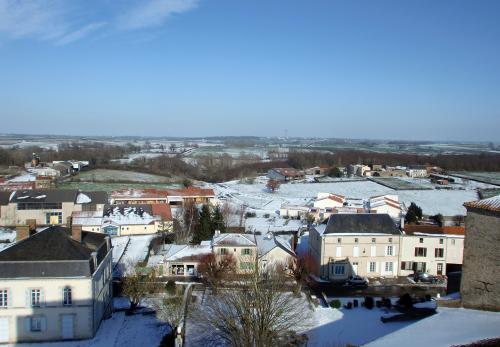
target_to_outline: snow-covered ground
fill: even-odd
[[[361,307],[350,309],[337,309],[321,307],[317,307],[313,312],[312,327],[305,331],[309,338],[308,346],[343,346],[349,344],[359,346],[375,340],[386,335],[390,334],[413,323],[411,322],[404,322],[382,323],[380,317],[389,313],[386,309],[375,308],[371,310]],[[341,298],[340,300],[343,304],[350,300],[349,298]]]
[[[326,183],[292,183],[282,184],[275,193],[270,193],[265,186],[267,181],[265,177],[258,177],[253,184],[246,184],[239,181],[233,181],[212,185],[217,195],[224,200],[236,205],[245,205],[249,208],[264,213],[276,213],[282,205],[304,205],[313,200],[319,192],[325,192],[334,193],[356,198],[366,198],[377,195],[392,194],[398,195],[400,200],[408,206],[412,201],[422,207],[424,214],[435,214],[439,213],[450,216],[458,214],[465,214],[464,202],[478,199],[476,189],[482,187],[494,187],[489,185],[471,181],[466,184],[459,186],[465,189],[443,190],[427,190],[397,191],[370,181],[349,181]],[[420,184],[420,179],[415,182]]]
[[[399,346],[412,347],[428,346],[443,347],[466,344],[489,338],[496,338],[500,337],[500,313],[472,310],[460,308],[438,308],[438,314],[412,324],[392,334],[387,335],[367,345],[370,347],[395,347]]]
[[[154,235],[142,235],[138,236],[112,237],[112,243],[116,248],[116,253],[113,251],[113,263],[115,264],[114,273],[114,277],[120,277],[122,274],[130,272],[133,266],[137,263],[145,260],[148,254],[150,241],[156,236]]]
[[[123,346],[145,347],[154,346],[159,346],[162,337],[169,332],[170,327],[164,323],[160,322],[155,315],[145,315],[139,314],[126,317],[125,312],[115,312],[110,319],[103,321],[95,337],[89,340],[56,342],[52,343],[24,343],[6,346],[27,347],[100,347]]]

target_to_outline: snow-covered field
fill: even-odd
[[[227,201],[237,205],[245,204],[250,208],[262,213],[274,213],[279,210],[281,205],[304,205],[313,200],[319,192],[327,192],[340,194],[348,197],[365,198],[376,195],[391,194],[399,195],[399,199],[408,206],[412,201],[422,207],[424,213],[430,215],[439,213],[450,216],[458,214],[465,214],[464,202],[478,199],[476,188],[491,187],[492,186],[471,181],[464,185],[460,185],[465,189],[447,190],[427,190],[397,191],[370,181],[350,181],[326,183],[292,183],[282,184],[275,193],[271,193],[265,188],[266,177],[258,177],[254,184],[246,184],[239,181],[233,181],[212,185],[217,195]],[[420,180],[414,181],[419,184]]]
[[[141,182],[148,183],[167,183],[171,181],[169,178],[162,176],[149,174],[130,171],[120,170],[96,169],[80,173],[77,177],[83,181],[88,180],[96,182],[119,181]]]

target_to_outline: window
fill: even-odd
[[[0,289],[0,307],[7,307],[8,305],[8,293],[6,289],[2,289],[1,291]]]
[[[369,265],[369,272],[376,272],[376,262],[370,262]]]
[[[224,248],[220,248],[220,254],[223,255],[227,254],[227,250]]]
[[[386,249],[386,255],[388,256],[392,256],[393,254],[393,246],[391,245],[392,246],[387,246]]]
[[[63,305],[68,306],[72,305],[72,291],[70,287],[65,287],[63,291]]]
[[[426,248],[422,247],[415,247],[415,257],[426,257]]]
[[[50,225],[58,224],[62,224],[62,212],[49,212],[45,214],[46,216],[46,224],[52,224]]]
[[[42,331],[42,317],[31,317],[30,322],[30,330],[33,332]]]
[[[41,303],[41,290],[39,289],[32,289],[31,292],[31,306],[34,307],[39,307]]]
[[[376,243],[376,238],[372,238],[371,241],[372,243]]]
[[[246,256],[251,255],[251,249],[249,248],[244,248],[241,250],[241,254],[245,256],[246,254]]]
[[[435,258],[443,258],[444,256],[444,248],[435,248]]]
[[[443,244],[444,242],[444,240],[443,239],[439,239],[439,244]]]
[[[413,262],[409,261],[405,261],[401,262],[401,270],[413,270]]]
[[[419,243],[424,243],[424,239],[423,238],[419,238]]]
[[[354,241],[356,243],[358,243],[358,238],[355,238]]]
[[[339,243],[341,243],[342,239],[340,238],[338,238],[337,241]]]
[[[376,246],[371,246],[370,249],[370,255],[371,257],[375,257],[376,255]]]
[[[385,272],[391,272],[392,274],[393,268],[393,263],[391,262],[385,262]]]
[[[389,238],[388,241],[390,243],[392,243],[392,238]]]
[[[414,262],[413,265],[413,271],[421,272],[425,272],[426,270],[426,263],[424,262]]]
[[[337,275],[344,275],[345,273],[345,265],[335,265],[334,270],[334,274]]]

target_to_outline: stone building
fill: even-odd
[[[462,303],[464,307],[468,308],[497,311],[500,311],[500,253],[498,249],[500,245],[500,194],[494,197],[478,201],[468,202],[463,205],[467,208],[466,225],[466,232],[464,248],[463,267],[461,285],[461,293]]]

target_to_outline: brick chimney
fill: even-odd
[[[30,232],[33,232],[33,234],[36,230],[37,225],[36,220],[37,219],[28,219],[27,218],[26,223],[29,228]]]
[[[17,231],[16,238],[16,242],[18,242],[24,239],[27,239],[30,235],[30,229],[28,225],[18,225],[16,228],[16,233]]]
[[[71,229],[72,235],[72,237],[75,241],[80,242],[82,241],[82,226],[80,225],[72,225]]]

